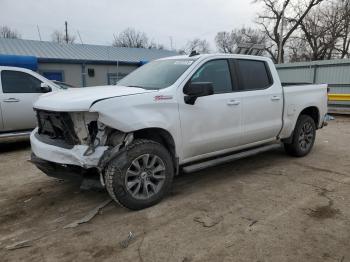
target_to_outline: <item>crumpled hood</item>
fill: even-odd
[[[132,95],[153,92],[157,90],[146,90],[141,88],[118,86],[97,86],[95,87],[71,88],[66,90],[62,90],[48,93],[39,97],[39,98],[34,104],[34,108],[43,110],[52,111],[68,112],[77,111],[88,111],[91,105],[96,101],[110,98],[115,97]]]

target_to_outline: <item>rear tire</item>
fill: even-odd
[[[172,159],[170,154],[164,146],[151,140],[140,139],[134,141],[125,148],[121,150],[120,154],[108,164],[105,175],[105,181],[107,190],[110,196],[118,203],[125,207],[133,210],[137,210],[149,207],[160,202],[169,191],[174,177],[174,169]]]
[[[292,143],[284,143],[284,147],[286,152],[290,155],[297,157],[302,157],[308,154],[311,150],[314,144],[316,136],[316,125],[314,119],[307,115],[302,115],[298,118],[293,134]]]

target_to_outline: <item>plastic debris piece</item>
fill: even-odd
[[[129,232],[128,237],[124,240],[120,242],[120,246],[123,248],[127,248],[129,245],[131,241],[135,239],[135,234],[134,234],[131,232]]]
[[[20,241],[8,246],[6,246],[6,249],[9,250],[14,250],[28,247],[32,246],[31,240],[23,240],[25,241]]]
[[[87,215],[82,218],[71,223],[65,226],[64,225],[64,229],[77,227],[78,225],[89,222],[92,219],[99,213],[99,211],[113,201],[110,199],[103,202],[95,208],[88,213]]]

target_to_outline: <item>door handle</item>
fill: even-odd
[[[279,96],[272,96],[271,99],[273,101],[277,101],[281,99]]]
[[[233,100],[229,100],[227,103],[227,105],[239,105],[240,103],[240,101],[232,99]]]
[[[9,98],[2,101],[5,102],[10,103],[13,102],[20,102],[20,100],[16,98]]]

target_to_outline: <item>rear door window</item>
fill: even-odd
[[[2,70],[4,71],[1,71],[1,78],[3,93],[40,93],[42,92],[41,87],[41,81],[31,75],[24,72],[6,70]]]
[[[238,69],[240,77],[240,90],[260,90],[268,88],[272,85],[272,81],[266,62],[262,61],[240,59],[235,61],[237,61]]]

